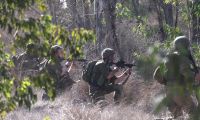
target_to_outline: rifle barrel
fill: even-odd
[[[118,67],[122,68],[129,67],[127,68],[132,68],[132,67],[137,65],[128,63],[120,62],[122,63],[116,62],[118,63],[112,63],[114,64]]]
[[[76,61],[83,62],[87,62],[89,60],[85,59],[67,59],[65,60],[72,61]]]

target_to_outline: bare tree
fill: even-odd
[[[78,27],[76,28],[84,27],[81,25],[84,25],[82,20],[77,9],[77,0],[67,0],[69,9],[70,11],[71,17],[72,15],[72,22],[73,20],[72,24],[73,22],[73,27]]]
[[[55,0],[48,0],[47,2],[49,9],[50,13],[52,16],[52,22],[55,24],[57,24],[56,12],[57,10],[55,9],[59,7],[55,5],[57,5],[57,4]]]
[[[54,0],[48,0],[47,2],[48,8],[48,10],[50,14],[52,17],[52,21],[54,24],[58,24],[63,26],[68,27],[69,23],[70,19],[71,21],[70,15],[68,11],[69,11],[66,5],[66,1],[64,0],[58,0],[60,1]]]
[[[155,5],[155,9],[157,13],[157,17],[159,26],[159,31],[161,36],[161,40],[159,41],[163,42],[165,40],[166,36],[166,34],[164,30],[163,21],[163,17],[161,9],[161,5],[160,0],[153,0],[153,1]]]
[[[164,3],[164,1],[162,0],[160,0],[160,2],[164,12],[164,16],[165,18],[166,24],[172,27],[174,26],[173,12],[173,8],[172,3]]]
[[[136,16],[139,16],[139,8],[140,10],[139,0],[132,0],[133,9],[133,13],[134,12]]]
[[[174,25],[176,29],[178,25],[179,10],[179,3],[180,2],[176,1],[176,13],[175,20],[175,24]]]
[[[116,18],[115,11],[117,0],[102,0],[103,2],[104,7],[104,11],[106,26],[106,34],[107,32],[106,40],[107,44],[109,47],[113,47],[118,53],[121,59],[123,59],[123,54],[121,52],[119,42],[117,38],[116,30],[116,26],[115,24]]]
[[[84,15],[83,17],[84,21],[84,27],[89,29],[90,27],[91,29],[90,17],[89,13],[90,15],[89,7],[90,9],[90,2],[87,0],[81,0],[83,1]]]
[[[199,43],[200,41],[199,42],[200,38],[200,17],[195,13],[197,12],[195,6],[196,8],[198,4],[199,6],[199,0],[193,0],[193,3],[191,7],[192,7],[191,15],[192,17],[192,42]]]
[[[101,43],[104,41],[101,39],[105,38],[103,36],[104,33],[103,32],[103,23],[102,25],[103,17],[103,4],[102,0],[95,0],[94,2],[94,6],[95,20],[96,35],[97,40],[97,44],[98,48],[96,49],[101,50]]]

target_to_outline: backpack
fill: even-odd
[[[167,60],[165,62],[160,64],[155,70],[153,76],[154,79],[161,84],[162,84],[166,85],[169,80],[179,80],[180,75],[179,70],[179,54],[175,53],[170,53],[172,54],[167,55],[166,59],[167,57]]]
[[[92,78],[93,70],[97,62],[98,61],[92,61],[88,63],[82,73],[82,78],[85,82],[90,83],[92,82]]]

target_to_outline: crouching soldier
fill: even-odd
[[[18,77],[19,75],[24,76],[33,76],[35,72],[38,73],[39,73],[40,66],[39,66],[43,59],[39,57],[39,55],[38,51],[37,51],[39,47],[35,44],[31,43],[26,46],[26,51],[23,53],[17,56],[13,56],[12,58],[15,66],[15,72],[17,72]]]
[[[123,73],[119,76],[115,76],[116,72],[118,72],[119,68],[111,69],[114,59],[114,54],[115,54],[114,50],[110,48],[107,48],[102,51],[102,60],[97,61],[93,69],[92,74],[89,91],[89,95],[91,96],[93,103],[96,103],[101,100],[105,100],[105,95],[110,93],[113,92],[114,92],[114,100],[117,105],[120,101],[122,93],[122,85],[115,83],[115,82],[119,80],[119,81],[128,77],[130,74],[131,69],[128,69]]]
[[[51,47],[50,56],[51,57],[48,61],[46,65],[46,68],[49,75],[49,77],[53,78],[54,82],[54,87],[57,95],[67,90],[70,90],[75,82],[70,78],[69,73],[71,69],[73,63],[65,62],[64,57],[64,51],[62,47],[57,45],[55,45]],[[49,98],[48,97],[45,93],[43,96],[43,99]]]

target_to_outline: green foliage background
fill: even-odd
[[[61,45],[65,48],[68,48],[70,52],[70,58],[84,55],[82,49],[84,44],[88,41],[94,41],[95,37],[92,30],[88,30],[82,29],[75,29],[71,31],[66,30],[63,26],[56,25],[52,24],[52,17],[46,13],[47,8],[45,4],[46,0],[0,0],[0,29],[7,32],[12,38],[12,48],[9,49],[12,50],[12,53],[6,53],[3,40],[0,37],[0,99],[0,118],[5,117],[6,113],[13,110],[18,106],[26,105],[29,109],[32,104],[36,102],[37,97],[33,91],[32,88],[36,87],[43,88],[48,90],[48,95],[53,98],[55,90],[51,86],[53,85],[53,81],[44,73],[39,76],[33,78],[33,77],[18,78],[13,72],[13,68],[14,66],[11,60],[11,56],[16,53],[16,49],[20,48],[24,49],[28,43],[35,43],[39,46],[38,53],[40,57],[44,57],[48,58],[49,49],[52,45],[56,44]],[[32,9],[33,7],[40,10],[44,14],[36,17],[26,17],[26,12]],[[13,84],[18,80],[19,84],[17,87]]]
[[[11,60],[12,55],[16,54],[16,49],[19,48],[25,49],[26,45],[29,43],[36,43],[39,47],[37,54],[41,57],[49,58],[48,53],[51,46],[57,44],[69,49],[70,53],[69,58],[79,57],[83,56],[83,45],[89,41],[94,41],[95,37],[93,31],[80,28],[74,29],[70,31],[65,29],[63,26],[52,24],[52,16],[48,14],[46,4],[47,0],[0,0],[0,30],[6,32],[12,39],[10,51],[12,52],[5,52],[5,45],[0,33],[0,117],[4,118],[7,113],[15,109],[19,106],[25,105],[30,109],[32,104],[36,103],[37,97],[31,88],[40,88],[47,89],[49,96],[53,99],[55,96],[55,89],[51,86],[54,84],[53,80],[46,75],[47,73],[44,72],[38,76],[34,77],[28,77],[20,78],[16,76],[13,69],[14,67],[13,63]],[[163,43],[157,43],[150,47],[146,53],[135,52],[134,55],[136,56],[137,62],[136,71],[147,80],[152,79],[153,72],[158,65],[162,63],[165,56],[170,51],[171,47],[171,43],[177,35],[182,35],[182,32],[179,27],[172,27],[163,22],[164,26],[164,31],[167,37]],[[130,7],[129,0],[128,5],[120,3],[117,3],[116,8],[116,15],[118,19],[123,20],[125,19],[130,20],[135,17],[137,20],[137,25],[131,30],[135,33],[147,39],[158,32],[158,28],[152,28],[148,23],[147,16],[142,14],[139,16],[134,16],[134,15],[129,8]],[[183,22],[187,24],[191,24],[191,13],[194,12],[199,18],[200,14],[200,7],[199,3],[191,4],[193,3],[189,2],[185,6],[180,0],[163,0],[167,4],[171,3],[175,6],[177,2],[182,6],[179,12]],[[200,53],[200,49],[198,44],[192,45],[195,59],[199,64]],[[27,17],[27,12],[34,9],[38,9],[43,14],[33,17]],[[15,82],[18,82],[18,86],[15,86]],[[199,95],[200,97],[199,92],[195,92]]]

